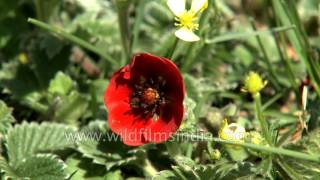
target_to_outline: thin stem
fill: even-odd
[[[139,39],[139,33],[141,25],[142,19],[143,21],[144,10],[146,2],[146,0],[140,0],[138,3],[138,7],[136,11],[137,16],[136,14],[135,21],[133,27],[133,35],[131,48],[130,52],[132,53],[135,49],[138,43]]]
[[[203,46],[204,42],[204,40],[200,40],[200,42],[198,42],[190,44],[188,49],[184,64],[182,65],[181,70],[183,72],[187,72],[192,64],[193,64],[194,59],[195,51],[198,51],[200,49],[199,46]],[[204,28],[201,28],[208,22],[210,9],[211,9],[214,1],[212,0],[208,0],[208,8],[203,12],[202,13],[200,18],[199,27],[200,27],[199,32],[198,30],[200,36],[202,36],[204,32]]]
[[[192,143],[189,143],[187,146],[186,156],[190,158],[192,157],[193,145]]]
[[[286,89],[285,91],[283,91],[275,95],[265,103],[264,104],[262,107],[262,111],[266,110],[266,109],[282,97],[287,91]]]
[[[131,40],[129,28],[130,28],[129,23],[129,14],[128,9],[130,2],[131,1],[116,0],[117,7],[118,11],[118,19],[121,37],[122,41],[122,45],[126,56],[125,57],[126,61],[129,61],[131,54]]]
[[[262,109],[260,93],[258,93],[254,95],[253,96],[255,102],[256,114],[257,118],[259,121],[262,131],[263,136],[271,146],[271,140],[270,135],[268,129],[268,125],[264,118],[262,111]]]
[[[37,18],[42,21],[45,21],[46,20],[45,17],[43,9],[43,0],[35,0],[35,5]]]
[[[320,163],[320,156],[318,155],[308,154],[295,151],[282,148],[266,146],[253,144],[249,143],[245,143],[234,141],[229,141],[223,140],[219,138],[215,138],[211,136],[206,136],[195,134],[178,133],[175,135],[179,140],[179,137],[184,140],[201,141],[211,141],[216,143],[234,145],[239,145],[239,146],[263,152],[270,154],[274,154],[286,156],[299,159],[316,162]]]
[[[168,53],[166,57],[172,60],[173,61],[174,61],[173,58],[174,53],[177,48],[178,43],[179,39],[175,37],[175,39],[172,46],[168,51]]]
[[[150,177],[151,177],[155,176],[158,172],[155,168],[147,158],[146,157],[143,165],[142,168],[145,175],[145,176]]]
[[[268,67],[268,69],[270,76],[274,82],[273,84],[274,84],[276,89],[278,90],[280,89],[279,80],[278,80],[275,72],[272,65],[271,60],[268,55],[266,50],[263,44],[261,37],[258,35],[257,34],[256,38],[259,45],[260,49],[262,52],[266,63]],[[257,29],[253,21],[254,20],[250,18],[250,22],[254,31],[257,31]]]
[[[96,47],[85,41],[84,40],[70,34],[57,27],[55,27],[45,23],[32,18],[28,18],[28,22],[37,26],[52,33],[62,37],[72,42],[99,55],[103,58],[110,62],[113,65],[117,67],[119,66],[118,62],[110,56],[106,54],[100,50]]]

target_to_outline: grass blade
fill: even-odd
[[[285,26],[273,28],[268,30],[257,31],[251,32],[245,32],[233,33],[229,33],[216,37],[212,39],[207,39],[205,42],[208,44],[218,43],[232,40],[239,39],[244,39],[248,37],[256,36],[261,35],[272,33],[279,32],[287,31],[295,28],[295,26],[293,25],[288,25],[290,26]]]
[[[75,44],[80,46],[93,52],[99,55],[103,58],[110,62],[113,65],[117,67],[119,66],[118,62],[110,56],[106,54],[100,50],[96,47],[85,41],[84,40],[77,37],[68,33],[57,27],[54,27],[48,24],[37,20],[32,18],[28,18],[28,22],[41,28],[59,36],[70,41]]]

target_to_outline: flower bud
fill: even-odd
[[[210,158],[213,160],[219,160],[221,157],[221,152],[217,149],[213,149],[210,153]]]
[[[256,73],[251,71],[246,77],[244,82],[244,86],[242,90],[242,91],[251,93],[252,95],[256,95],[258,93],[266,86],[267,82],[268,81],[263,81],[263,80],[260,76],[260,75]]]

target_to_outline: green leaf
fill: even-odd
[[[153,180],[171,180],[169,179],[173,180],[177,178],[175,174],[173,174],[175,173],[169,170],[164,170],[159,172],[158,171],[157,175],[152,177]]]
[[[45,51],[49,59],[53,59],[52,58],[60,53],[64,46],[64,43],[59,39],[53,36],[44,36],[40,43],[40,48]]]
[[[106,167],[108,171],[113,167],[117,167],[136,162],[139,156],[146,153],[141,149],[131,149],[123,144],[120,139],[120,136],[114,134],[106,129],[107,126],[105,121],[96,121],[92,122],[78,134],[79,136],[77,137],[78,151],[82,153],[84,157],[92,159],[94,163],[107,166]]]
[[[16,121],[15,120],[13,116],[11,115],[12,111],[12,109],[7,107],[5,103],[4,102],[0,100],[0,140],[4,134],[5,135],[11,126],[12,123]]]
[[[7,161],[4,157],[0,156],[0,173],[5,173],[5,177],[16,177],[14,170],[15,169],[12,169],[9,165]]]
[[[283,158],[283,162],[289,165],[298,174],[304,177],[302,178],[305,179],[319,179],[320,177],[320,168],[319,163],[313,162],[304,161],[292,158]],[[287,148],[295,150],[301,152],[305,152],[309,154],[319,155],[320,149],[320,129],[316,129],[307,136],[303,138],[296,144],[289,145]]]
[[[116,60],[115,60],[110,56],[106,54],[94,46],[84,40],[70,34],[69,34],[60,28],[56,27],[55,27],[32,18],[30,18],[29,17],[28,22],[33,24],[48,31],[60,36],[70,41],[91,51],[99,55],[110,62],[111,63],[116,66],[118,66],[118,64]]]
[[[59,180],[63,179],[67,176],[66,175],[64,171],[64,163],[60,160],[55,157],[55,156],[47,154],[42,154],[44,155],[37,155],[28,157],[18,164],[16,168],[10,167],[9,165],[3,157],[0,157],[0,166],[1,172],[4,172],[6,178],[19,179],[25,179],[40,180],[44,179],[49,180]]]
[[[50,152],[74,146],[73,142],[68,141],[65,134],[74,132],[74,129],[62,124],[46,123],[39,124],[33,123],[28,124],[24,122],[20,125],[16,126],[8,132],[7,139],[6,138],[9,162],[12,167],[16,168],[20,162],[24,160],[24,159],[37,153]]]
[[[248,32],[230,33],[222,35],[219,36],[212,39],[206,40],[206,43],[215,43],[227,41],[237,39],[247,38],[249,37],[261,35],[271,33],[285,31],[292,29],[293,29],[296,27],[291,25],[292,26],[286,26],[274,28],[267,30],[260,31]]]
[[[78,119],[83,116],[84,113],[86,113],[88,105],[88,102],[86,97],[76,91],[72,91],[68,96],[63,97],[59,103],[58,102],[57,108],[55,112],[54,121],[67,123],[72,125],[76,125],[78,123]]]
[[[65,179],[67,175],[64,171],[64,164],[62,161],[51,155],[34,155],[36,156],[31,156],[27,158],[16,167],[15,170],[16,175],[21,178],[28,178],[34,180],[44,180],[42,179],[51,180],[58,180]]]
[[[108,179],[113,180],[122,180],[121,171],[119,170],[115,170],[117,171],[111,171],[106,174],[104,178],[105,179],[110,180]]]
[[[53,94],[66,95],[69,93],[73,86],[73,82],[71,78],[67,75],[60,71],[58,72],[57,72],[54,78],[54,79],[51,80],[49,86],[48,91]]]
[[[29,67],[20,64],[16,61],[11,61],[13,62],[4,63],[2,64],[2,68],[0,72],[0,86],[9,90],[10,93],[14,96],[19,98],[27,96],[34,92],[39,90],[40,88],[35,75]]]
[[[72,156],[66,160],[66,166],[67,164],[66,171],[69,174],[73,174],[71,178],[71,180],[84,180],[82,179],[91,180],[99,180],[103,176],[106,174],[106,170],[105,166],[101,165],[98,165],[94,163],[92,163],[91,159],[85,158],[81,158],[77,156]]]

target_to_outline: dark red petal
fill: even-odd
[[[168,105],[164,108],[160,117],[157,121],[149,125],[144,133],[144,136],[147,141],[159,143],[167,140],[176,132],[180,125],[182,120],[184,111],[183,106],[183,104],[175,103],[177,104],[172,104]]]
[[[131,64],[124,67],[114,74],[105,93],[105,104],[108,110],[109,125],[113,132],[119,134],[122,138],[124,143],[128,145],[141,145],[150,141],[155,142],[161,142],[166,140],[177,130],[181,123],[183,116],[183,100],[185,91],[182,77],[177,67],[170,61],[164,58],[157,57],[149,54],[141,54],[134,56]],[[161,89],[164,93],[166,101],[165,106],[161,108],[160,117],[155,123],[151,118],[142,117],[141,114],[132,111],[130,103],[130,99],[136,84],[140,83],[141,76],[147,79],[156,79],[161,76],[166,82],[165,86]]]
[[[185,92],[184,86],[183,79],[178,69],[174,63],[167,59],[151,55],[152,54],[142,53],[144,54],[139,54],[135,56],[134,57],[131,64],[131,76],[134,77],[138,78],[142,75],[146,77],[155,79],[161,76],[165,79],[166,83],[165,94],[175,100],[180,102],[183,101]],[[135,83],[136,82],[140,79],[134,79]]]
[[[108,123],[111,130],[122,137],[125,144],[132,145],[140,145],[146,143],[145,139],[143,137],[141,132],[141,128],[144,128],[150,121],[145,120],[143,121],[139,118],[135,116],[131,113],[130,101],[130,97],[132,93],[132,89],[130,87],[130,81],[126,79],[126,72],[122,72],[121,70],[114,74],[114,75],[110,81],[109,85],[105,93],[104,100],[106,106],[108,110]]]

